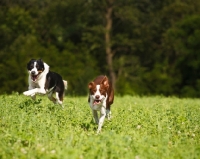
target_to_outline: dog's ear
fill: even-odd
[[[90,82],[88,85],[89,90],[91,90],[93,88],[94,84],[94,82]]]
[[[37,60],[40,62],[43,63],[42,59],[41,58]]]
[[[32,61],[36,60],[35,59],[31,59],[27,64],[27,69],[29,69],[29,67]]]
[[[44,63],[41,58],[37,60],[37,61],[39,65],[38,71],[39,70],[43,71],[45,68],[44,67]]]
[[[107,76],[105,76],[102,81],[101,83],[105,86],[103,87],[109,88],[109,85]]]
[[[27,64],[27,65],[34,61],[36,61],[36,60],[32,58]]]

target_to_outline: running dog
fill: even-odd
[[[50,71],[50,67],[44,62],[40,59],[36,60],[37,59],[31,59],[27,64],[27,69],[29,74],[28,81],[29,84],[28,91],[23,92],[23,94],[27,96],[31,96],[34,101],[36,98],[36,94],[47,94],[49,99],[54,103],[56,104],[60,104],[62,106],[64,96],[64,92],[66,88],[67,90],[67,81],[63,80],[61,76],[57,73]],[[55,94],[55,98],[54,99],[53,94]]]
[[[102,76],[99,76],[93,81],[88,84],[89,91],[89,95],[88,102],[93,114],[96,124],[98,124],[98,128],[97,132],[98,134],[101,130],[105,118],[106,116],[109,120],[111,116],[111,114],[110,107],[114,100],[114,92],[111,81],[108,80],[107,76],[106,76],[100,75]],[[97,111],[100,111],[100,118],[98,118],[98,115]]]

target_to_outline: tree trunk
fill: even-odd
[[[111,38],[112,22],[112,10],[113,12],[112,0],[108,0],[108,7],[106,9],[106,16],[105,14],[106,19],[105,34],[105,46],[107,62],[108,65],[109,75],[111,79],[113,86],[114,90],[115,89],[116,77],[116,75],[113,68],[113,52],[111,46],[112,46],[111,42]]]

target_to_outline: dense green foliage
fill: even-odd
[[[165,0],[161,1],[143,0],[104,0],[100,1],[80,0],[76,1],[72,0],[58,0],[54,1],[50,0],[0,0],[0,37],[1,41],[0,46],[0,93],[22,92],[27,89],[27,80],[26,63],[32,58],[41,58],[50,65],[52,70],[61,74],[69,83],[69,88],[68,93],[72,94],[83,95],[87,94],[87,83],[99,74],[105,74],[110,76],[112,72],[116,80],[115,88],[117,93],[122,95],[127,94],[138,94],[142,95],[157,94],[196,97],[200,97],[200,57],[199,53],[200,49],[200,0]],[[106,30],[107,21],[106,16],[109,9],[113,9],[110,18],[110,30]],[[108,66],[108,54],[110,50],[111,65]],[[108,42],[105,41],[105,33],[109,32]],[[106,46],[110,49],[106,52]]]
[[[87,97],[65,97],[64,110],[58,105],[54,105],[45,97],[38,97],[37,101],[33,102],[30,98],[16,94],[4,95],[0,96],[1,105],[0,106],[0,158],[3,159],[13,158],[18,159],[71,159],[102,159],[106,158],[113,159],[145,159],[149,158],[176,159],[200,158],[200,122],[199,99],[184,99],[160,97],[146,97],[128,96],[120,97],[116,96],[114,104],[112,106],[112,117],[111,121],[105,120],[104,125],[100,134],[96,134],[97,126],[92,119],[92,114],[87,101]]]

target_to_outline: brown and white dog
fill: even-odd
[[[97,132],[98,134],[101,130],[105,118],[106,116],[109,120],[111,116],[111,114],[110,107],[114,100],[114,92],[111,81],[109,81],[107,77],[102,75],[101,75],[88,84],[89,91],[89,95],[88,102],[92,111],[96,124],[98,124],[98,128]],[[98,118],[98,114],[97,111],[100,111],[100,118]]]
[[[44,62],[40,59],[36,60],[37,59],[31,59],[27,64],[27,69],[29,74],[28,81],[29,84],[28,91],[23,92],[24,95],[29,96],[31,96],[35,101],[36,95],[37,94],[47,94],[49,99],[55,103],[56,105],[57,103],[60,104],[62,106],[64,95],[64,90],[67,89],[67,81],[63,80],[61,76],[57,73],[50,71],[50,67]],[[54,92],[55,94],[55,99],[53,96]]]

